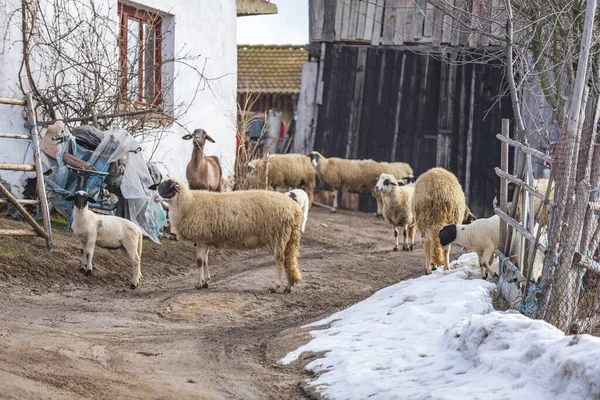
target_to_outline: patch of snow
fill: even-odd
[[[321,375],[311,383],[323,396],[332,399],[520,399],[600,399],[600,338],[582,334],[577,343],[549,324],[528,318],[513,311],[503,312],[493,311],[492,296],[495,284],[479,279],[479,269],[475,252],[464,255],[455,262],[451,271],[436,270],[433,274],[402,282],[379,291],[364,301],[308,326],[315,327],[331,324],[329,328],[310,332],[313,338],[309,343],[290,353],[279,362],[287,364],[295,360],[304,352],[326,352],[324,356],[309,363],[305,368]]]

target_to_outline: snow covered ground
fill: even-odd
[[[306,368],[320,375],[311,384],[328,399],[508,399],[540,400],[559,399],[600,399],[600,338],[584,335],[576,343],[552,326],[542,321],[529,319],[517,313],[493,311],[491,295],[496,286],[479,278],[476,254],[470,253],[462,256],[448,273],[438,270],[434,274],[403,282],[379,291],[364,301],[309,326],[314,327],[330,324],[328,328],[310,332],[314,339],[280,360],[285,364],[292,362],[303,352],[327,352],[325,356],[309,363]]]

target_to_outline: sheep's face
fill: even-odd
[[[204,149],[205,141],[207,140],[212,143],[216,142],[208,135],[204,129],[197,129],[191,134],[183,135],[182,139],[187,140],[193,140],[194,148]]]
[[[317,152],[313,151],[309,156],[311,159],[311,163],[315,168],[317,167],[320,160],[320,154]]]
[[[84,191],[78,191],[73,195],[69,196],[64,199],[71,202],[72,202],[77,209],[82,210],[86,208],[88,202],[96,203],[97,202]]]
[[[388,193],[393,187],[402,186],[405,184],[401,181],[397,181],[391,176],[386,174],[382,174],[379,178],[374,190],[378,193]]]
[[[438,234],[440,242],[443,247],[446,247],[455,241],[458,233],[457,230],[460,229],[464,230],[464,227],[460,228],[455,224],[451,224],[443,227]]]
[[[166,199],[171,199],[176,196],[180,189],[179,184],[175,181],[171,179],[168,179],[159,184],[160,185],[154,184],[149,187],[150,190],[157,190],[161,200]]]

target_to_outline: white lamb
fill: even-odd
[[[139,285],[139,281],[142,276],[140,267],[143,241],[143,235],[141,229],[134,223],[126,219],[114,216],[100,215],[89,210],[87,202],[96,202],[84,191],[79,191],[65,199],[74,203],[73,216],[73,231],[80,239],[82,258],[82,266],[80,270],[87,276],[92,276],[92,261],[94,253],[95,245],[108,249],[124,249],[131,261],[132,271],[132,279],[130,288],[134,289]]]
[[[445,247],[453,243],[457,244],[477,253],[479,263],[481,270],[481,275],[483,279],[487,279],[489,272],[493,277],[498,275],[490,268],[495,254],[494,252],[499,246],[500,218],[496,215],[486,218],[477,219],[467,225],[457,224],[445,225],[439,232],[439,239],[442,246]],[[518,242],[514,234],[511,246],[511,255],[517,250]]]
[[[301,206],[303,214],[301,226],[300,230],[304,234],[309,208],[311,203],[308,194],[304,190],[300,189],[294,189],[285,193]]]

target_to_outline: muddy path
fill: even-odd
[[[299,262],[303,281],[290,295],[268,293],[275,275],[274,260],[266,251],[237,252],[213,251],[209,257],[212,279],[210,289],[193,290],[197,277],[192,244],[165,241],[160,245],[145,242],[141,286],[134,291],[127,289],[129,269],[122,254],[98,249],[95,258],[95,275],[90,278],[77,273],[77,255],[74,238],[61,227],[55,229],[56,248],[50,253],[44,252],[41,239],[0,238],[0,398],[39,399],[123,398],[200,399],[293,399],[307,397],[299,385],[308,377],[299,365],[284,367],[276,363],[280,358],[306,341],[306,336],[297,328],[362,300],[380,288],[423,274],[422,243],[418,238],[414,252],[392,252],[393,239],[389,225],[371,215],[341,211],[335,214],[315,208],[310,213]],[[13,221],[1,220],[0,225],[15,225]]]

